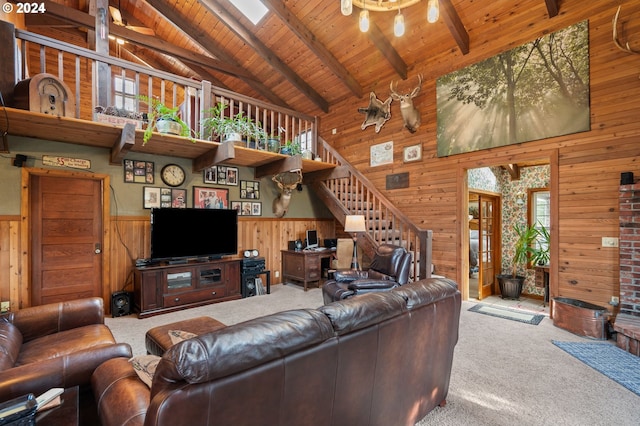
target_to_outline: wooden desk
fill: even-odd
[[[322,278],[322,272],[321,263],[322,259],[329,259],[333,257],[333,251],[329,250],[321,251],[303,250],[299,251],[289,250],[281,250],[282,258],[282,274],[283,284],[286,284],[286,280],[290,280],[296,282],[302,282],[305,292],[308,288],[308,283],[313,282],[318,282],[318,287],[320,287],[320,282]]]

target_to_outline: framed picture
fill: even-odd
[[[145,186],[143,189],[143,208],[148,209],[161,207],[161,188],[157,187],[151,187]]]
[[[422,159],[422,148],[421,144],[416,144],[418,145],[414,145],[407,147],[405,147],[403,153],[403,159],[404,163],[412,162],[414,161],[418,161]]]
[[[240,216],[242,212],[241,207],[241,202],[239,201],[232,201],[231,204],[231,208],[232,210],[236,210],[238,211],[238,215]]]
[[[170,188],[160,188],[160,207],[165,208],[170,208],[172,203],[172,189]]]
[[[260,202],[253,202],[251,203],[252,209],[251,214],[254,216],[261,216],[261,207],[262,203]]]
[[[154,163],[152,162],[126,159],[123,161],[124,173],[124,183],[133,183],[154,184]]]
[[[215,209],[229,209],[229,190],[221,188],[197,187],[193,187],[193,204],[194,208]]]
[[[240,214],[244,216],[250,216],[252,213],[252,203],[250,202],[243,202],[245,201],[241,202],[241,207]]]
[[[226,185],[238,186],[238,168],[236,167],[227,167],[226,176]]]
[[[260,182],[256,181],[252,181],[240,180],[240,199],[260,199]]]
[[[370,167],[374,167],[386,164],[393,164],[393,141],[389,141],[379,144],[370,146]]]
[[[171,208],[187,208],[187,189],[181,189],[171,188]]]
[[[212,166],[203,170],[203,183],[207,184],[215,184],[218,182],[217,179],[217,168],[216,166]]]

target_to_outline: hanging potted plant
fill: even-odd
[[[227,142],[231,141],[240,145],[245,145],[243,138],[251,139],[255,141],[266,140],[267,136],[259,123],[244,115],[244,111],[241,111],[234,115],[224,116],[224,110],[229,106],[220,102],[217,105],[209,109],[209,116],[203,119],[202,122],[205,132],[206,137],[211,137],[213,132],[220,138],[221,142]]]
[[[169,108],[161,102],[156,99],[150,98],[146,96],[140,95],[139,99],[144,102],[150,104],[150,110],[147,114],[147,126],[143,135],[143,145],[146,144],[153,134],[154,129],[163,134],[170,134],[187,137],[190,137],[190,127],[179,117],[179,107]],[[196,140],[191,141],[195,143]]]
[[[517,275],[518,267],[526,266],[529,261],[529,255],[535,251],[532,246],[538,235],[538,230],[532,226],[525,226],[515,225],[513,228],[518,237],[515,243],[514,250],[514,254],[511,261],[511,274],[500,274],[496,276],[498,282],[502,299],[519,299],[521,294],[526,276]]]

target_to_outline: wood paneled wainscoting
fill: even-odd
[[[16,310],[20,307],[19,303],[20,293],[19,285],[20,273],[20,216],[0,216],[0,301],[5,302],[10,302],[10,306],[11,310]]]
[[[307,218],[273,218],[239,217],[238,244],[239,253],[246,249],[258,249],[261,256],[265,257],[267,268],[272,271],[272,284],[281,283],[281,249],[285,249],[289,240],[304,239],[306,229],[317,229],[320,239],[336,237],[335,222],[332,218],[321,219]],[[111,252],[108,279],[105,284],[108,288],[108,294],[121,290],[132,291],[135,259],[148,257],[150,249],[150,224],[148,216],[136,216],[118,217],[112,216],[111,221]],[[22,307],[20,283],[20,256],[23,251],[20,247],[20,217],[12,215],[0,216],[0,301],[10,302],[11,310],[17,310]],[[110,310],[110,301],[105,299],[105,309]],[[277,270],[279,277],[275,276]]]
[[[258,249],[261,257],[265,258],[267,269],[271,269],[272,277],[272,284],[281,283],[281,250],[287,248],[288,240],[305,239],[305,230],[310,229],[316,229],[321,240],[325,238],[335,238],[336,234],[334,219],[296,218],[274,218],[238,217],[238,249],[240,254],[247,249]],[[131,216],[127,217],[112,217],[111,224],[111,243],[110,288],[111,292],[122,290],[133,291],[133,282],[134,265],[136,259],[149,257],[150,245],[150,228],[149,217],[143,216]]]

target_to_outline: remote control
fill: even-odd
[[[53,388],[38,396],[36,399],[38,409],[44,406],[49,402],[59,396],[64,392],[64,388]]]

